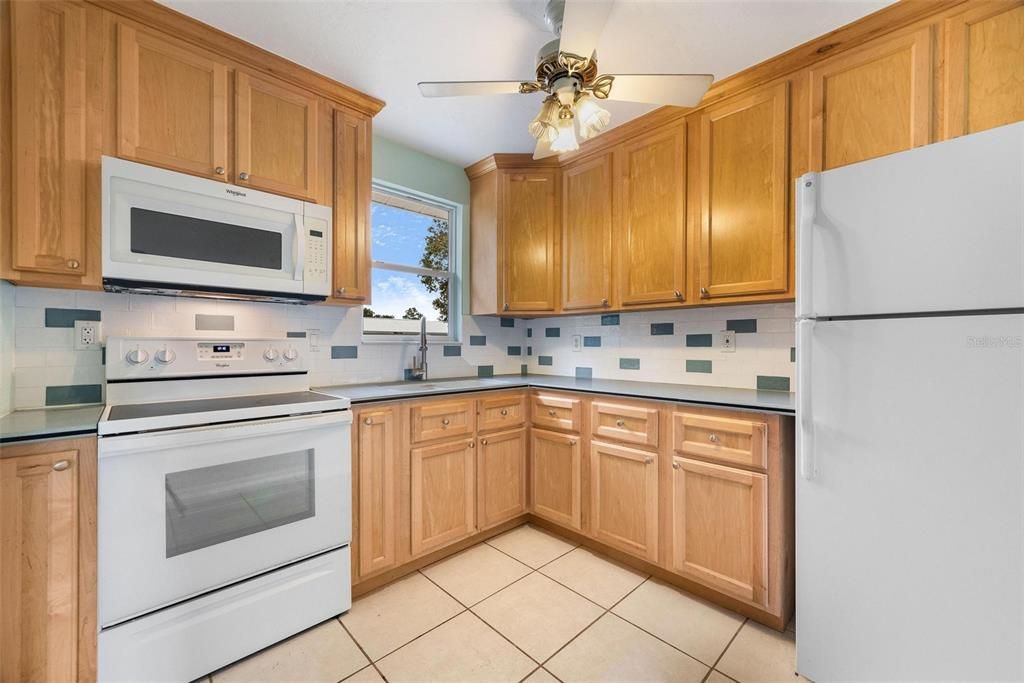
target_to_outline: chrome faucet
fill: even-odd
[[[423,381],[427,379],[427,353],[428,349],[427,334],[427,322],[425,316],[421,316],[419,351],[419,356],[413,358],[413,366],[410,372],[410,379]]]

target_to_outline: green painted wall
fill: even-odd
[[[372,170],[374,179],[460,204],[458,223],[455,227],[461,244],[462,282],[462,313],[468,313],[469,299],[469,219],[470,189],[469,182],[461,166],[434,157],[392,140],[375,135],[373,139],[372,158]]]

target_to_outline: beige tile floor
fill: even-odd
[[[232,681],[403,682],[449,681],[453,682],[654,681],[728,683],[791,682],[801,680],[794,673],[794,631],[781,634],[526,524],[416,572],[358,600],[346,615],[323,623],[211,675],[212,683]]]

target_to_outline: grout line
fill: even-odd
[[[703,680],[703,681],[707,681],[712,671],[717,671],[716,667],[730,647],[740,632],[749,620],[748,618],[744,618],[740,625],[718,657],[713,664]],[[725,676],[733,680],[731,677]]]
[[[387,681],[387,679],[375,664],[372,658],[368,654],[349,629],[341,620],[341,616],[336,617],[338,622],[353,641],[357,647],[370,663],[367,665],[373,667],[376,672],[380,675],[383,680]],[[347,677],[349,678],[367,667],[363,667]]]
[[[463,608],[457,613],[449,617],[408,641],[388,652],[382,655],[375,660],[370,659],[375,664],[394,653],[442,626],[455,618],[468,611],[467,609]]]

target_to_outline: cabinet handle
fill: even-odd
[[[80,267],[80,262],[75,259],[71,259],[67,261],[67,267],[71,269],[76,270]]]
[[[647,456],[644,460],[645,464],[649,465],[653,463],[655,459],[651,456]]]
[[[217,166],[214,170],[215,174],[220,175],[224,175],[226,169],[222,166]]]
[[[616,426],[620,428],[624,427],[624,423],[625,424],[623,419],[620,419],[616,420]]]
[[[678,462],[673,462],[672,464],[672,468],[676,470],[682,469],[681,468],[681,464]]]
[[[249,179],[249,173],[245,172],[240,172],[239,175],[239,179],[243,181],[245,181]]]
[[[67,460],[60,460],[52,465],[52,469],[56,471],[62,471],[67,470],[70,466],[70,462]]]
[[[503,409],[500,411],[500,415],[503,416],[503,417],[508,415],[508,411],[507,409]]]
[[[708,289],[705,287],[701,287],[700,290],[700,296],[703,298],[709,298],[710,295]]]
[[[367,416],[364,420],[364,424],[367,425],[372,425],[373,423],[372,418],[368,417]]]
[[[708,436],[708,440],[713,443],[715,443],[719,442],[719,438],[717,434],[713,433],[712,433]]]
[[[675,298],[680,299],[682,299],[683,296],[681,291],[679,290],[675,290],[674,293]]]
[[[450,424],[450,420],[447,418],[443,418],[441,421],[442,425],[446,427],[447,426]]]
[[[557,414],[555,409],[549,409],[548,411],[548,415],[551,416],[556,416],[556,414]]]

